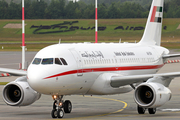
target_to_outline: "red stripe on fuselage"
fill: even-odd
[[[157,6],[154,6],[153,9],[151,18],[150,22],[154,22],[155,18],[156,10],[157,10]]]
[[[156,69],[161,68],[164,64],[160,65],[156,65],[148,66],[134,66],[120,67],[115,67],[101,68],[91,68],[79,70],[74,70],[61,73],[54,75],[44,78],[45,79],[56,77],[67,75],[79,73],[78,71],[82,71],[82,73],[93,72],[98,72],[113,71],[120,71],[135,70],[141,70],[152,69]]]

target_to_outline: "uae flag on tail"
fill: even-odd
[[[162,9],[163,11],[163,8],[158,6],[154,6],[153,8],[153,12],[152,13],[150,22],[156,22],[161,23],[163,14]]]

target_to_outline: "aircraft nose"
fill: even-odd
[[[41,91],[43,88],[43,81],[42,83],[43,77],[43,73],[46,74],[44,72],[46,71],[42,71],[42,69],[37,68],[39,67],[33,66],[29,66],[28,70],[27,71],[28,80],[27,80],[32,89],[34,89],[36,91],[41,93]]]

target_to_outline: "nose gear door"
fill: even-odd
[[[82,60],[80,56],[76,50],[74,49],[70,49],[70,51],[73,55],[74,59],[75,58],[77,65],[77,76],[83,76],[83,71],[82,64]]]

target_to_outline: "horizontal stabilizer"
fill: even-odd
[[[180,54],[171,54],[167,55],[163,55],[162,57],[165,59],[166,58],[179,57],[180,57]]]

